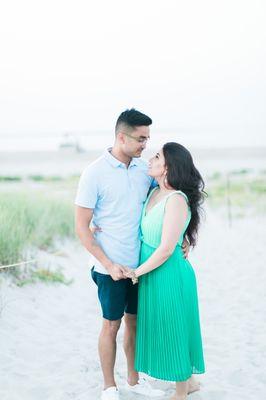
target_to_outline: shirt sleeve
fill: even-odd
[[[98,198],[99,194],[98,189],[98,179],[97,175],[92,167],[88,166],[83,172],[81,176],[79,181],[78,188],[75,200],[75,204],[82,207],[94,209],[96,205]]]

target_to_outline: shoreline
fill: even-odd
[[[54,151],[22,152],[0,152],[0,170],[2,176],[17,175],[22,176],[34,174],[69,176],[74,175],[80,175],[84,168],[102,154],[104,150],[83,152],[79,153],[71,149],[65,149]],[[265,170],[266,151],[266,147],[255,147],[242,147],[220,148],[189,148],[195,163],[199,170],[205,174],[210,172],[248,169]],[[148,149],[143,152],[143,159],[148,159],[154,154],[154,150]]]

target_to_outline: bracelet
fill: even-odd
[[[132,271],[132,275],[131,279],[133,284],[134,285],[138,283],[138,278],[135,273],[135,271]]]

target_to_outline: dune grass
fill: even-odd
[[[0,182],[17,182],[22,180],[22,177],[20,176],[0,176]]]
[[[66,285],[70,285],[73,281],[73,279],[66,279],[62,271],[58,269],[54,271],[44,268],[34,269],[30,268],[32,269],[28,270],[26,274],[23,274],[26,276],[19,276],[15,283],[20,287],[30,284],[33,284],[39,281],[43,282],[44,283],[57,283]]]
[[[266,175],[265,171],[255,174],[248,170],[241,170],[239,171],[233,171],[226,174],[214,173],[208,180],[206,189],[208,193],[208,204],[212,207],[218,208],[231,206],[232,212],[240,216],[244,216],[251,212],[259,214],[266,214]]]
[[[65,179],[57,176],[51,177],[45,177],[36,175],[29,178],[36,186],[29,185],[26,192],[26,183],[21,182],[20,179],[3,179],[0,188],[0,265],[11,264],[25,260],[34,255],[34,249],[43,249],[54,252],[54,244],[57,240],[74,237],[74,217],[73,200],[77,185],[77,177],[73,176]],[[251,213],[266,214],[266,170],[256,174],[249,170],[239,170],[224,174],[220,172],[215,172],[206,179],[206,190],[208,194],[207,204],[218,212],[222,212],[225,217],[244,217]],[[49,272],[39,275],[35,272],[30,274],[29,281],[43,280],[47,282],[63,280],[62,276],[53,273],[53,278]],[[15,276],[19,274],[19,268],[13,268],[9,271]],[[40,180],[42,183],[41,190],[39,184]]]
[[[43,249],[51,248],[56,238],[74,237],[73,218],[73,206],[70,201],[60,197],[52,197],[49,194],[31,191],[27,192],[17,191],[13,192],[0,193],[0,264],[4,265],[17,262],[24,259],[25,254],[29,247],[35,247]]]

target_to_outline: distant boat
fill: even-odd
[[[63,136],[61,143],[59,145],[59,150],[71,150],[77,152],[84,152],[84,150],[80,145],[77,138],[73,135],[69,133],[64,133]]]

